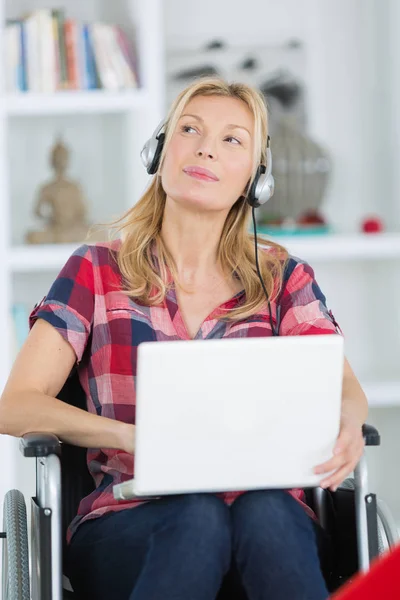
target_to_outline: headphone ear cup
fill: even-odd
[[[247,200],[250,206],[254,207],[258,207],[264,204],[273,196],[275,184],[273,176],[270,172],[266,172],[266,167],[263,165],[259,165],[256,175],[248,193]]]
[[[248,192],[247,197],[247,201],[250,206],[255,207],[259,206],[258,199],[257,189],[259,185],[260,180],[265,172],[266,170],[265,165],[260,165],[257,169],[256,174]]]
[[[273,196],[275,184],[272,174],[266,174],[261,175],[256,190],[257,204],[254,206],[259,206],[263,205]]]
[[[163,148],[165,138],[165,134],[161,133],[157,138],[152,138],[146,143],[142,152],[142,158],[145,168],[146,166],[147,173],[151,175],[156,173],[158,169],[161,155]]]
[[[266,160],[267,166],[261,164],[258,168],[255,177],[248,194],[248,203],[253,207],[258,207],[266,203],[271,198],[274,193],[274,186],[275,188],[274,178],[272,174],[272,156],[270,146],[270,139],[268,135],[266,153]]]

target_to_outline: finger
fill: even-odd
[[[346,463],[347,461],[343,453],[335,456],[326,462],[314,468],[314,474],[321,474],[336,470]]]
[[[339,468],[343,464],[351,459],[352,456],[358,454],[358,443],[353,441],[353,442],[347,444],[343,447],[341,452],[335,455],[325,463],[316,466],[313,473],[320,474],[325,473]]]
[[[330,476],[326,479],[320,482],[320,487],[327,488],[329,487],[332,491],[336,491],[337,487],[341,484],[348,475],[353,472],[360,459],[362,455],[362,447],[358,454],[357,453],[355,457],[353,456],[352,460],[346,462],[343,466]]]
[[[332,491],[336,491],[337,487],[343,482],[354,469],[354,463],[347,463],[329,477],[320,483],[320,487],[325,489],[329,488]]]

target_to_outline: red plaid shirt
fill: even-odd
[[[140,304],[123,293],[121,274],[115,260],[120,244],[118,240],[113,242],[79,247],[69,259],[54,282],[48,294],[33,311],[30,317],[30,326],[38,317],[47,321],[72,345],[77,357],[79,379],[87,397],[87,409],[92,413],[135,424],[135,399],[137,347],[141,342],[148,341],[190,339],[179,309],[173,285],[162,305],[151,307]],[[336,324],[325,303],[325,298],[315,280],[313,271],[308,264],[291,256],[285,272],[282,290],[278,303],[271,302],[273,320],[279,312],[279,335],[299,335],[337,333]],[[87,452],[88,467],[97,488],[80,502],[78,514],[70,525],[68,536],[69,541],[80,523],[110,512],[136,506],[144,500],[118,501],[113,498],[113,486],[134,477],[134,457],[120,450],[89,448]],[[242,321],[229,323],[216,318],[218,308],[205,319],[195,339],[272,336],[267,303],[260,312]],[[242,290],[219,308],[233,308],[245,297]],[[304,491],[290,490],[294,497],[304,503]],[[223,493],[226,502],[231,503],[239,493]],[[153,248],[153,255],[157,263],[156,252]],[[311,510],[304,504],[311,516]]]

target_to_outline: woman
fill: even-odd
[[[336,325],[308,264],[288,256],[284,248],[272,243],[259,251],[259,262],[268,302],[256,270],[253,238],[248,234],[250,207],[246,199],[259,164],[266,164],[267,114],[261,94],[243,84],[229,84],[217,79],[198,80],[181,93],[173,105],[166,122],[165,139],[157,171],[146,193],[121,221],[122,241],[80,247],[66,264],[48,294],[31,315],[32,330],[15,363],[1,401],[0,419],[4,433],[20,436],[30,431],[54,432],[64,441],[88,448],[88,465],[96,484],[96,490],[82,501],[69,532],[70,579],[79,596],[98,600],[215,599],[222,584],[237,577],[248,599],[324,600],[328,594],[320,566],[317,541],[320,531],[304,501],[302,490],[249,492],[240,494],[197,494],[166,497],[160,500],[116,502],[112,495],[112,485],[133,477],[136,349],[141,341],[261,336],[271,336],[273,327],[282,335],[336,333]],[[361,428],[368,414],[365,397],[347,361],[344,370],[341,430],[333,459],[315,469],[328,474],[321,485],[334,489],[353,469],[363,451]],[[88,413],[62,403],[55,398],[75,364],[87,395]]]

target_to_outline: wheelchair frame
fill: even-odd
[[[31,499],[32,507],[32,531],[39,531],[39,540],[32,540],[31,564],[31,588],[32,600],[63,600],[65,590],[63,586],[63,562],[61,468],[61,460],[62,442],[53,434],[29,433],[20,439],[20,449],[25,457],[34,457],[36,461],[36,496]],[[377,507],[376,495],[368,492],[367,462],[364,454],[355,470],[355,511],[357,538],[358,566],[360,571],[366,572],[372,560],[379,555]],[[323,528],[327,526],[327,491],[320,488],[313,488],[315,511]],[[380,444],[380,437],[378,432],[373,426],[363,425],[363,433],[366,446],[376,446]]]

